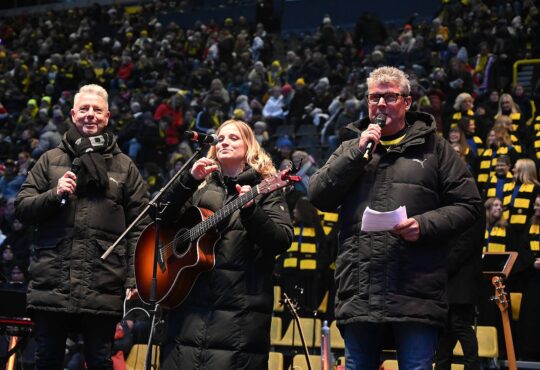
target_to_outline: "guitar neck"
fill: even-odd
[[[510,322],[508,313],[508,309],[504,311],[501,311],[504,335],[507,355],[508,363],[509,370],[517,370],[517,366],[512,336]]]
[[[248,192],[243,194],[237,198],[227,204],[219,210],[190,230],[190,238],[192,241],[195,240],[206,233],[209,230],[213,228],[220,222],[227,217],[240,208],[245,204],[256,197],[259,193],[259,185],[251,188]]]

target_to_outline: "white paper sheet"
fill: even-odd
[[[381,231],[385,231],[392,230],[394,227],[396,225],[407,219],[407,212],[405,206],[402,206],[393,211],[383,212],[375,211],[368,207],[367,206],[364,212],[362,221],[361,230],[367,232]]]

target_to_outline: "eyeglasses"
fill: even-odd
[[[393,104],[397,102],[400,96],[406,97],[409,95],[397,93],[386,93],[384,94],[368,94],[367,97],[369,103],[372,104],[378,104],[381,98],[383,98],[386,104]]]

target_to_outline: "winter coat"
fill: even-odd
[[[56,193],[57,180],[71,167],[75,153],[65,138],[58,147],[43,154],[29,173],[16,200],[16,217],[26,224],[35,226],[34,254],[29,269],[28,308],[57,312],[120,315],[122,311],[122,300],[126,288],[135,286],[133,267],[133,254],[138,235],[144,226],[140,224],[120,242],[105,261],[99,258],[127,227],[140,213],[148,201],[145,183],[131,159],[120,151],[115,141],[102,154],[105,158],[109,183],[105,194],[71,195],[66,206],[60,206]]]
[[[267,368],[270,342],[269,336],[273,303],[273,288],[272,273],[277,255],[287,250],[292,240],[293,232],[289,213],[282,192],[279,190],[256,198],[256,205],[236,211],[218,225],[220,238],[215,247],[215,267],[211,270],[200,274],[189,295],[179,307],[170,311],[167,322],[167,338],[162,346],[162,369],[249,369],[258,370]],[[218,172],[214,172],[203,186],[189,200],[186,205],[192,204],[214,211],[219,210],[237,194],[235,183],[254,186],[261,181],[260,175],[250,167],[236,178],[222,178]],[[188,173],[163,199],[172,201],[163,220],[172,219],[177,210],[197,188],[198,184]]]
[[[341,205],[339,218],[341,223],[336,271],[336,316],[339,325],[357,322],[415,322],[442,326],[446,318],[447,240],[474,222],[479,215],[482,202],[473,179],[450,145],[436,134],[435,123],[432,116],[422,113],[406,113],[406,121],[410,125],[404,139],[399,143],[387,149],[378,144],[371,161],[366,163],[358,146],[358,139],[346,141],[333,153],[326,164],[310,179],[309,196],[313,204],[322,211],[332,210]],[[415,242],[409,242],[390,232],[361,232],[363,212],[367,206],[377,211],[390,211],[405,205],[407,214],[418,222],[420,229],[420,239]],[[349,129],[358,132],[368,121],[363,119],[358,126],[352,124]]]

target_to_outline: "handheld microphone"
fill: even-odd
[[[76,157],[73,161],[70,171],[77,175],[77,174],[81,168],[81,159],[78,157]],[[67,193],[63,193],[60,202],[60,206],[65,206],[69,197],[69,194]]]
[[[213,145],[217,145],[218,141],[217,135],[213,134],[205,134],[194,131],[185,131],[185,136],[191,140],[199,143],[203,143]]]
[[[365,150],[363,158],[367,160],[370,160],[374,149],[374,142],[370,140],[367,144]],[[374,123],[381,127],[382,128],[385,126],[386,122],[387,115],[383,113],[380,113],[380,114],[376,116]]]

